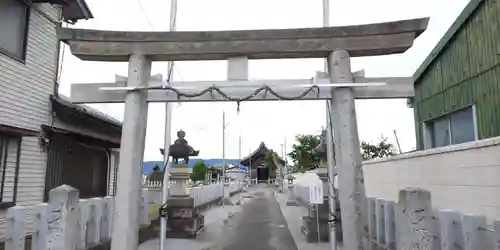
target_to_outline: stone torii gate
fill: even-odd
[[[127,81],[111,83],[73,84],[71,88],[71,101],[78,103],[125,103],[125,110],[118,175],[112,250],[136,250],[138,243],[138,220],[140,195],[141,165],[143,161],[148,102],[168,102],[241,101],[245,97],[244,101],[257,101],[287,99],[298,100],[330,100],[331,117],[334,123],[336,161],[339,183],[345,249],[364,249],[367,233],[367,208],[354,102],[355,98],[365,99],[388,98],[405,98],[414,96],[412,78],[366,78],[363,73],[351,73],[350,57],[382,55],[402,53],[412,46],[414,41],[427,28],[428,18],[374,24],[337,27],[269,30],[217,31],[193,32],[129,32],[89,30],[62,28],[58,31],[59,38],[70,46],[72,53],[80,59],[91,61],[129,62]],[[248,81],[248,59],[275,59],[279,58],[328,58],[329,76],[295,80],[268,80]],[[218,82],[173,82],[168,85],[150,79],[152,61],[219,60],[228,60],[228,81]],[[257,94],[255,89],[262,87],[262,91]],[[206,92],[199,94],[206,87]]]

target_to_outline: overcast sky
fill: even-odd
[[[225,110],[228,124],[226,128],[226,158],[238,158],[238,136],[242,137],[241,155],[245,156],[262,142],[279,152],[286,136],[286,150],[290,151],[296,134],[318,133],[325,122],[325,101],[297,101],[293,102],[257,102],[243,103],[238,116],[235,103],[192,103],[174,104],[172,127],[172,134],[182,128],[187,134],[186,138],[194,148],[201,150],[200,156],[206,158],[222,157],[222,111]],[[427,31],[416,40],[414,47],[404,54],[387,56],[356,58],[351,61],[353,70],[365,69],[367,77],[376,76],[411,76],[466,5],[469,0],[330,0],[331,26],[337,26],[401,20],[422,17],[432,17]],[[321,0],[178,0],[177,31],[258,29],[318,27],[322,24],[322,9]],[[163,31],[169,28],[169,0],[86,0],[94,15],[94,19],[77,23],[74,27],[105,30]],[[397,131],[402,150],[409,151],[415,147],[415,138],[413,110],[408,108],[404,99],[388,100],[357,100],[356,105],[360,140],[375,141],[382,136],[388,137],[390,142],[395,142],[393,130]],[[61,80],[60,92],[69,96],[71,83],[113,82],[115,74],[127,75],[127,63],[90,62],[82,61],[71,55],[68,47],[65,52]],[[266,79],[295,78],[310,78],[323,68],[323,59],[295,59],[291,60],[266,60],[250,61],[249,78]],[[206,61],[202,62],[176,62],[174,79],[178,81],[213,80],[226,80],[226,65],[225,61]],[[162,160],[158,147],[163,147],[165,104],[149,104],[149,113],[145,153],[145,160]],[[91,106],[123,121],[124,104],[95,104]],[[152,74],[167,74],[167,62],[153,62]]]

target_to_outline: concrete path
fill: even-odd
[[[219,241],[214,249],[221,250],[298,250],[291,235],[274,194],[274,189],[265,187],[261,187],[250,193],[254,197],[248,203],[243,205],[240,213],[235,215],[234,219],[230,220],[225,230],[224,238]]]
[[[260,185],[250,188],[248,192],[238,194],[230,198],[233,205],[215,206],[205,213],[205,229],[195,240],[181,239],[167,239],[166,250],[329,250],[333,249],[329,243],[307,243],[300,229],[302,216],[307,215],[307,210],[303,207],[285,206],[289,194],[275,192],[275,188],[267,187],[267,185]],[[138,250],[159,250],[159,239],[142,243]],[[342,250],[341,245],[335,250]]]

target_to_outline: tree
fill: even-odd
[[[317,168],[320,163],[320,156],[315,152],[315,148],[319,145],[321,140],[319,135],[297,135],[295,138],[296,143],[292,144],[292,151],[288,155],[291,159],[293,163],[293,172],[302,172]]]
[[[277,168],[277,166],[275,164],[274,160],[279,158],[277,154],[277,153],[272,150],[269,150],[266,154],[264,160],[264,162],[265,166],[271,170],[273,170]]]
[[[200,160],[193,165],[193,170],[190,176],[190,179],[193,181],[204,181],[205,179],[206,172],[208,171],[208,166],[205,164],[203,160]]]
[[[322,158],[326,158],[326,153],[322,154],[315,151],[316,147],[321,143],[321,135],[297,135],[295,139],[296,143],[292,147],[292,151],[287,155],[292,159],[293,165],[291,169],[292,172],[303,172],[317,168],[321,162]],[[387,138],[382,137],[378,143],[372,144],[363,141],[360,145],[360,149],[363,160],[368,160],[376,158],[379,158],[396,155],[396,149],[392,144],[387,142]]]
[[[163,172],[158,165],[159,164],[155,164],[152,170],[153,170],[149,175],[147,179],[150,181],[163,181]]]
[[[382,137],[378,143],[376,144],[372,144],[365,142],[361,142],[361,149],[362,159],[364,160],[368,160],[378,158],[382,158],[384,157],[396,155],[396,150],[394,146],[390,143],[387,143],[387,138]]]

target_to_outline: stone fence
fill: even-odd
[[[110,196],[102,198],[80,199],[78,190],[68,185],[63,185],[53,189],[49,193],[49,202],[38,205],[34,207],[16,206],[9,208],[7,212],[7,231],[5,247],[0,249],[11,250],[40,250],[59,249],[64,250],[87,249],[108,249],[113,230],[114,198]],[[218,183],[192,187],[190,193],[196,207],[207,204],[240,191],[244,188],[243,183]],[[148,213],[150,201],[148,188],[142,189],[139,220],[141,227],[139,234],[139,243],[157,236],[150,226],[151,222]],[[27,230],[27,216],[33,217],[35,221],[28,226],[34,230]],[[224,196],[222,191],[224,186]]]
[[[431,192],[420,188],[407,188],[399,191],[398,201],[392,201],[379,198],[368,198],[368,237],[366,242],[370,249],[381,250],[413,250],[417,249],[440,250],[489,250],[500,249],[500,220],[494,220],[489,224],[485,215],[463,214],[454,210],[436,210],[431,201]],[[318,235],[317,230],[319,221],[321,241],[328,241],[328,226],[320,220],[328,218],[328,214],[323,219],[321,204],[318,208],[320,213],[316,213],[315,206],[310,203],[314,194],[312,188],[319,179],[311,175],[298,178],[298,183],[294,183],[290,199],[296,199],[299,204],[309,209],[307,216],[303,216],[303,230],[308,242],[317,242]],[[341,242],[341,221],[337,221],[336,230],[337,240]],[[337,210],[341,204],[337,203]],[[338,210],[337,216],[341,216]]]
[[[194,201],[194,206],[201,206],[208,203],[211,203],[222,198],[229,198],[233,194],[239,192],[243,189],[245,185],[242,181],[233,182],[227,183],[220,182],[206,185],[202,185],[194,187],[189,188],[190,195]]]
[[[373,198],[368,199],[369,240],[371,249],[388,249],[409,250],[418,249],[441,250],[489,250],[500,249],[500,221],[494,221],[493,226],[489,226],[484,215],[462,214],[452,210],[432,210],[431,193],[423,189],[410,188],[399,191],[399,201],[396,202]]]
[[[190,195],[194,200],[195,207],[203,204],[212,202],[222,197],[223,195],[223,182],[218,182],[214,183],[205,185],[201,184],[197,186],[187,188]],[[162,181],[144,181],[143,186],[143,191],[147,197],[150,203],[161,204],[162,200]],[[229,192],[228,195],[231,195],[242,190],[245,186],[243,181],[234,181],[232,182],[225,183],[227,189],[224,189],[224,192]],[[169,186],[173,183],[169,182]]]
[[[5,242],[4,250],[23,250],[28,249],[37,250],[60,249],[68,250],[83,249],[108,249],[113,229],[114,197],[110,197],[86,199],[79,199],[79,190],[67,185],[62,185],[49,191],[49,202],[38,205],[34,207],[15,206],[8,209],[7,214],[8,223],[7,228],[7,238]],[[148,203],[147,196],[143,193],[140,206],[140,211],[139,222],[142,227],[140,231],[147,231],[148,227],[151,223],[148,216]],[[27,211],[34,211],[33,233],[27,234],[26,225]],[[147,240],[153,237],[152,233],[145,237],[143,232],[139,240],[141,242]]]

